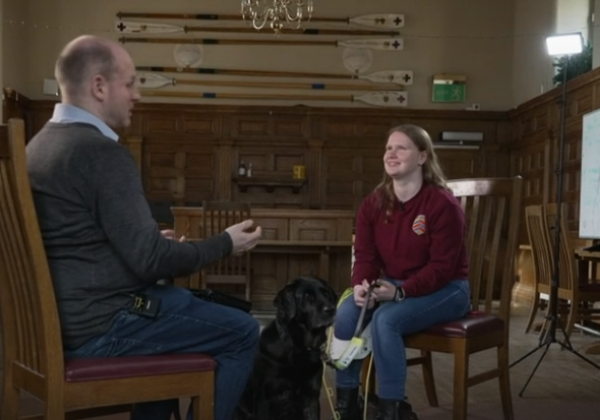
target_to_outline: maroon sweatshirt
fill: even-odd
[[[411,199],[403,203],[396,201],[391,215],[385,224],[387,203],[382,197],[382,191],[377,191],[367,196],[362,203],[357,214],[355,240],[355,261],[353,269],[352,282],[353,286],[361,283],[365,278],[368,282],[384,277],[396,280],[404,280],[403,287],[406,296],[417,296],[429,294],[440,289],[453,280],[468,278],[468,262],[465,245],[465,215],[458,201],[450,192],[432,185],[423,185],[420,191]]]

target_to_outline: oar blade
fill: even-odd
[[[116,20],[115,23],[115,31],[122,33],[139,33],[162,34],[184,32],[184,28],[179,26],[167,24],[154,23],[148,22],[140,22]]]
[[[403,38],[384,38],[382,39],[359,39],[338,41],[336,45],[340,46],[354,48],[365,48],[377,50],[394,51],[399,51],[403,50]]]
[[[360,101],[371,105],[383,107],[406,107],[408,103],[408,97],[407,92],[401,91],[383,91],[381,92],[372,92],[359,96],[352,96],[353,101]]]
[[[171,78],[158,74],[154,73],[142,72],[137,72],[136,74],[139,86],[144,89],[158,88],[166,86],[175,85],[175,79]]]
[[[383,71],[375,72],[365,75],[358,75],[359,78],[368,80],[375,83],[392,83],[405,86],[413,84],[413,72],[405,70],[399,70],[397,71]]]
[[[350,18],[350,22],[361,25],[370,27],[385,28],[399,28],[404,27],[404,23],[405,19],[403,14],[372,14],[368,15],[359,16],[354,18]]]

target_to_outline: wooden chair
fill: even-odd
[[[52,282],[32,198],[26,167],[24,125],[22,120],[9,120],[8,127],[0,125],[0,310],[2,323],[4,371],[3,401],[0,416],[2,420],[14,420],[18,418],[20,393],[24,391],[45,403],[43,415],[28,417],[50,420],[59,420],[90,417],[122,411],[130,410],[133,403],[192,396],[195,419],[213,419],[214,373],[216,362],[208,356],[189,354],[81,359],[64,359],[59,320]]]
[[[247,252],[239,256],[230,256],[222,259],[202,269],[202,287],[207,288],[209,284],[228,285],[242,285],[244,288],[244,296],[246,300],[251,301],[251,280],[250,263],[251,253]],[[220,234],[228,227],[241,222],[250,218],[251,213],[250,203],[230,202],[204,201],[202,205],[203,213],[202,221],[203,225],[203,229],[202,236],[206,238]]]
[[[544,220],[543,209],[541,205],[534,205],[525,207],[525,218],[529,241],[532,249],[532,257],[535,281],[533,298],[529,318],[525,330],[526,333],[530,331],[540,306],[541,294],[550,295],[550,285],[552,277],[552,252],[549,240],[547,236]],[[564,299],[568,298],[568,292],[565,294],[568,288],[559,287],[559,298]]]
[[[586,277],[581,277],[568,229],[567,218],[567,206],[564,202],[561,207],[562,214],[561,221],[561,228],[559,268],[558,281],[559,285],[558,292],[559,299],[569,302],[567,319],[562,321],[567,337],[572,333],[575,323],[600,319],[600,309],[594,308],[592,303],[600,301],[600,284]],[[547,265],[546,269],[552,277],[556,234],[555,236],[558,207],[555,203],[545,205],[539,213],[542,219],[546,248],[544,252],[550,257],[543,262]],[[549,286],[546,293],[550,292]],[[542,327],[542,332],[546,330]]]
[[[494,378],[498,378],[504,419],[514,419],[509,378],[509,326],[511,290],[515,280],[514,263],[517,247],[522,195],[522,178],[509,178],[467,179],[450,181],[448,185],[459,199],[467,217],[468,230],[466,244],[469,257],[469,278],[471,289],[471,312],[463,319],[435,326],[425,331],[405,337],[405,347],[421,350],[421,356],[407,361],[408,366],[421,363],[430,406],[438,406],[433,374],[431,353],[435,351],[454,354],[454,397],[453,420],[463,420],[467,419],[468,388]],[[469,355],[492,348],[496,348],[497,362],[493,369],[471,376],[469,372]]]
[[[494,378],[498,378],[504,418],[508,420],[514,419],[509,380],[509,361],[508,344],[511,289],[515,279],[513,260],[516,255],[522,190],[522,178],[488,178],[452,180],[447,184],[459,199],[467,217],[467,228],[466,245],[469,257],[469,278],[471,290],[471,312],[462,319],[437,325],[422,332],[404,337],[406,349],[420,349],[420,356],[407,359],[407,366],[421,365],[429,404],[438,407],[438,401],[433,374],[432,351],[454,354],[454,375],[453,420],[465,420],[467,416],[468,388]],[[493,369],[471,376],[469,372],[469,358],[471,354],[495,348],[497,352],[497,361]],[[373,389],[374,381],[369,386]]]

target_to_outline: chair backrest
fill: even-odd
[[[532,248],[533,265],[535,281],[540,284],[550,286],[552,275],[552,251],[550,242],[548,236],[544,210],[542,205],[534,205],[525,207],[525,218],[529,241]]]
[[[560,288],[574,291],[579,283],[577,262],[575,258],[574,250],[569,233],[567,221],[567,206],[564,202],[561,207],[560,235],[559,274],[558,279]],[[555,254],[556,228],[556,224],[558,215],[558,207],[556,203],[551,203],[544,206],[546,232],[547,232],[552,261]],[[555,265],[552,265],[552,271]]]
[[[2,324],[5,370],[4,375],[11,375],[13,363],[25,366],[30,372],[37,372],[37,377],[64,378],[63,352],[59,321],[53,286],[32,197],[26,164],[24,124],[22,120],[11,119],[7,126],[0,126],[0,309]]]
[[[495,314],[504,320],[507,332],[510,315],[510,305],[511,291],[515,278],[514,260],[517,248],[522,192],[522,178],[485,178],[450,180],[447,185],[459,199],[467,220],[467,228],[466,245],[469,256],[469,276],[472,298],[472,309]],[[492,304],[498,297],[500,304],[498,311]]]
[[[251,208],[249,203],[237,202],[227,202],[205,201],[202,203],[203,215],[203,237],[206,238],[220,234],[228,227],[251,218]],[[221,276],[230,275],[245,275],[247,271],[249,260],[249,252],[239,256],[232,256],[221,259],[202,270],[209,275],[213,274]]]

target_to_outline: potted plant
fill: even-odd
[[[566,71],[566,80],[568,81],[587,72],[592,70],[592,57],[593,49],[591,45],[587,44],[581,53],[568,56],[563,56],[556,59],[553,65],[557,70],[553,80],[554,84],[559,86],[563,81],[564,74]]]

